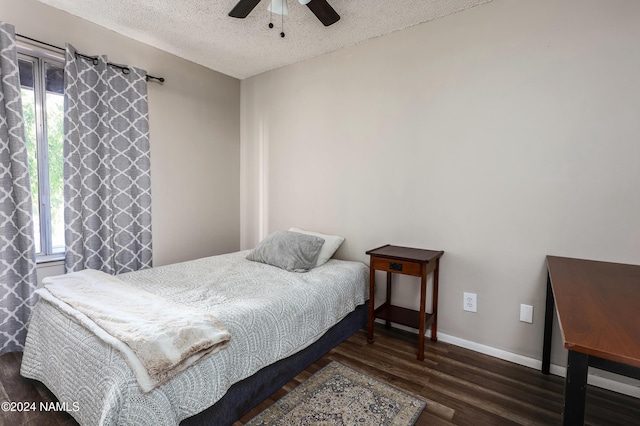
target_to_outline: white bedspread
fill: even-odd
[[[147,393],[143,393],[121,353],[101,340],[76,321],[61,314],[58,309],[45,300],[38,301],[32,315],[21,370],[23,376],[41,381],[63,402],[79,410],[70,412],[82,425],[175,425],[218,401],[231,385],[253,374],[265,366],[287,357],[311,344],[368,298],[368,268],[362,263],[333,260],[307,273],[292,273],[270,266],[246,260],[246,251],[119,275],[119,279],[181,304],[209,312],[223,322],[233,337],[227,349],[207,357],[167,382]]]
[[[227,346],[231,336],[221,322],[209,312],[178,304],[132,285],[106,273],[94,270],[83,270],[64,275],[48,277],[43,280],[44,287],[36,291],[39,296],[56,306],[62,312],[78,321],[104,341],[120,350],[133,372],[142,390],[147,392],[189,367],[203,357],[217,352]]]

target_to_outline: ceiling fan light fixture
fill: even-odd
[[[267,9],[272,13],[282,15],[288,15],[288,11],[287,4],[286,0],[271,0],[271,1]]]
[[[324,26],[329,26],[334,24],[340,20],[340,16],[329,3],[328,0],[298,0],[302,5],[306,5],[308,8],[318,19]],[[235,7],[229,12],[229,16],[236,18],[246,18],[249,13],[254,9],[261,0],[239,0]],[[283,16],[289,13],[288,12],[286,0],[271,0],[268,9],[271,13],[279,14]]]

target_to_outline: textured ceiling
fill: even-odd
[[[299,4],[297,0],[288,0],[289,14],[284,17],[285,39],[279,36],[281,24],[280,15],[273,15],[274,29],[268,29],[270,14],[267,10],[270,0],[262,0],[246,19],[229,18],[228,14],[238,0],[38,0],[44,3],[95,23],[119,33],[225,74],[241,79],[356,44],[365,40],[386,34],[488,2],[492,0],[328,0],[342,18],[332,26],[324,27],[306,6]]]

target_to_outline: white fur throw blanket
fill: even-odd
[[[133,371],[142,390],[146,392],[168,380],[206,355],[219,351],[228,345],[231,337],[224,325],[214,316],[209,313],[175,303],[165,298],[137,288],[115,277],[96,270],[85,270],[58,276],[44,278],[44,287],[36,291],[40,296],[53,304],[64,313],[88,328],[104,341],[120,350]]]

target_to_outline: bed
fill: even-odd
[[[361,263],[333,259],[304,273],[291,272],[266,264],[247,260],[248,250],[216,256],[119,275],[120,280],[180,304],[193,305],[212,313],[226,325],[232,337],[227,348],[206,357],[149,392],[143,393],[121,352],[97,337],[85,327],[62,313],[52,304],[41,298],[33,310],[21,368],[23,377],[39,380],[47,386],[80,424],[103,425],[128,424],[147,425],[206,424],[231,424],[314,361],[365,324],[368,293],[368,268]]]

